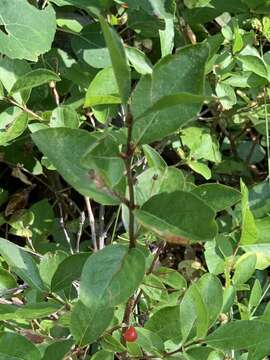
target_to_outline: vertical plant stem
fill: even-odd
[[[125,117],[125,121],[127,128],[127,141],[125,159],[125,163],[127,178],[129,197],[129,225],[128,229],[129,235],[129,248],[136,248],[136,240],[134,228],[134,216],[133,211],[135,207],[134,184],[132,172],[132,163],[134,151],[134,147],[132,143],[132,135],[133,119],[131,113],[127,113]]]
[[[80,215],[79,227],[78,229],[76,245],[76,252],[78,252],[79,254],[80,248],[80,242],[82,234],[83,228],[85,221],[85,214],[83,210]]]
[[[89,222],[91,230],[91,234],[93,247],[94,252],[96,252],[98,250],[97,243],[96,229],[95,222],[94,214],[93,213],[91,203],[89,197],[85,196],[84,198],[85,200],[87,211]]]
[[[104,205],[100,205],[99,212],[99,249],[100,249],[104,248],[104,244],[106,233],[104,231],[104,221],[105,211],[105,207]]]
[[[61,203],[58,204],[60,215],[60,220],[59,218],[60,223],[60,227],[62,228],[64,235],[70,250],[70,251],[71,254],[75,253],[73,251],[71,240],[65,225],[63,210],[62,205]]]
[[[132,138],[133,118],[131,112],[125,112],[125,109],[123,107],[123,113],[125,122],[127,129],[127,138],[126,151],[123,157],[125,164],[127,180],[129,196],[129,201],[127,205],[129,212],[129,223],[128,227],[129,239],[129,248],[132,249],[136,247],[136,240],[134,228],[134,220],[135,220],[133,212],[135,206],[134,185],[134,181],[132,171],[132,164],[135,147],[132,142]],[[131,296],[126,304],[125,311],[123,319],[123,323],[127,326],[129,326],[135,300],[134,296]],[[128,359],[129,357],[126,351],[125,353],[121,354],[123,359]],[[122,336],[122,341],[125,345],[125,341],[123,335],[125,330],[123,327]]]
[[[265,120],[265,128],[266,132],[267,150],[267,155],[268,173],[268,180],[270,186],[270,148],[269,135],[269,131],[268,114],[267,105],[266,96],[265,91],[266,93],[266,89],[265,88],[264,95],[264,102]]]

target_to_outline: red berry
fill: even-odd
[[[136,330],[133,326],[130,326],[125,332],[123,335],[124,340],[128,342],[134,342],[136,341],[138,336]]]

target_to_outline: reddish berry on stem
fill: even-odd
[[[138,336],[136,330],[133,326],[131,326],[124,332],[123,336],[124,340],[128,342],[134,342],[136,341]]]

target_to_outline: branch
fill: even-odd
[[[95,220],[91,205],[89,197],[86,196],[84,197],[85,201],[88,215],[91,231],[91,235],[92,237],[93,249],[95,253],[98,250],[97,245],[96,229],[95,224]]]
[[[135,222],[133,211],[135,208],[134,184],[132,172],[132,162],[135,148],[132,142],[132,136],[133,118],[131,113],[127,113],[125,116],[125,121],[127,128],[128,133],[127,137],[126,152],[123,157],[125,162],[128,186],[129,196],[129,202],[128,206],[129,212],[129,230],[128,228],[129,236],[129,245],[130,249],[136,247],[136,239],[134,229],[134,220]]]

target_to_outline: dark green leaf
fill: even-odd
[[[60,309],[60,305],[52,302],[44,302],[42,303],[28,304],[23,306],[19,306],[6,304],[0,304],[0,320],[23,320],[21,319],[27,320],[31,320],[39,318],[44,318],[56,312]]]
[[[42,356],[42,360],[63,360],[67,354],[70,350],[74,342],[72,341],[74,340],[61,340],[50,343],[49,345],[46,349],[43,358]]]
[[[154,313],[150,319],[145,323],[145,328],[155,333],[160,337],[161,337],[163,341],[169,340],[173,340],[177,341],[181,340],[181,333],[180,328],[181,324],[180,313],[180,305],[175,305],[177,306],[165,307]]]
[[[50,127],[62,127],[75,128],[75,129],[79,127],[79,117],[76,111],[70,106],[69,106],[62,105],[58,107],[52,112],[52,115],[50,121]]]
[[[260,58],[256,56],[250,55],[242,55],[237,57],[239,58],[246,70],[251,71],[260,76],[267,79],[268,81],[269,77],[269,76],[267,68],[263,60]]]
[[[203,101],[204,87],[204,68],[208,55],[208,48],[204,45],[200,44],[195,46],[188,46],[181,49],[174,55],[168,55],[157,63],[154,67],[152,76],[148,75],[142,77],[137,86],[133,97],[132,106],[132,112],[135,120],[133,132],[133,136],[134,140],[144,143],[149,143],[162,138],[178,129],[194,117],[199,111]],[[142,115],[158,103],[157,111],[153,111],[148,115]],[[181,94],[181,102],[178,95],[183,93],[195,95],[192,101],[188,94],[185,98],[185,102]],[[167,99],[173,100],[169,108],[167,105]],[[174,84],[172,88],[171,84]]]
[[[52,278],[51,287],[52,291],[56,292],[70,286],[72,282],[79,279],[84,265],[86,261],[90,254],[88,253],[81,253],[77,254],[71,255],[62,261],[59,265],[57,269]]]
[[[87,307],[79,301],[75,306],[72,312],[71,321],[71,332],[75,339],[77,343],[81,346],[85,345],[90,344],[96,340],[106,330],[113,318],[113,309],[108,306],[104,307],[98,304]]]
[[[107,189],[97,188],[90,176],[89,169],[81,165],[81,158],[85,152],[92,144],[96,143],[97,138],[85,130],[62,128],[57,128],[53,129],[47,129],[41,130],[32,134],[32,138],[39,148],[48,158],[67,182],[73,186],[78,192],[86,196],[89,196],[98,202],[105,204],[116,204],[119,202],[112,194],[108,193]],[[55,147],[57,147],[57,152],[55,151]]]
[[[209,315],[207,310],[207,306],[201,293],[198,285],[194,283],[189,287],[184,296],[180,305],[181,326],[181,330],[182,334],[184,340],[186,340],[193,328],[196,328],[196,333],[198,338],[203,337],[206,335],[210,322]],[[207,299],[206,294],[203,296]],[[200,285],[203,286],[203,284]]]
[[[208,311],[209,321],[210,326],[215,322],[222,309],[223,303],[223,291],[222,286],[218,278],[210,273],[204,275],[198,280],[197,285],[200,293]]]
[[[2,292],[1,290],[10,289],[17,287],[17,283],[16,280],[12,274],[11,274],[6,270],[2,268],[0,268],[0,289],[0,293]]]
[[[137,249],[128,250],[128,248],[122,245],[111,245],[96,253],[91,255],[84,265],[81,278],[80,295],[80,299],[84,304],[90,308],[93,306],[106,306],[112,307],[125,301],[134,293],[142,281],[145,271],[145,261],[143,253]]]
[[[216,211],[220,211],[234,205],[241,200],[241,193],[237,190],[231,187],[219,184],[211,184],[204,184],[197,187],[191,192],[198,196],[208,204],[208,205],[213,207]]]
[[[151,198],[143,205],[141,209],[134,212],[137,220],[144,226],[155,233],[160,237],[169,242],[183,244],[185,244],[190,241],[205,241],[213,239],[217,232],[217,226],[214,219],[215,213],[212,209],[201,200],[193,194],[181,191],[176,191],[171,193],[164,193],[156,195]]]
[[[225,325],[220,327],[206,338],[206,343],[213,347],[224,350],[239,350],[244,349],[249,350],[249,359],[256,360],[260,360],[269,354],[270,350],[270,336],[269,338],[270,330],[270,323],[264,322],[257,320],[243,320],[241,321],[237,321],[231,322]]]
[[[104,68],[111,65],[111,62],[108,49],[106,47],[105,41],[101,29],[100,24],[94,23],[84,27],[80,34],[76,34],[72,39],[71,44],[74,51],[77,56],[91,66],[95,68]]]
[[[41,356],[38,348],[27,339],[24,336],[10,332],[3,333],[3,331],[0,335],[0,356],[1,360],[41,360]]]
[[[15,273],[20,277],[28,284],[40,291],[44,291],[44,286],[39,273],[38,268],[35,262],[30,254],[26,251],[12,243],[7,240],[0,238],[0,253]]]
[[[58,249],[58,251],[46,253],[39,264],[40,274],[43,281],[50,290],[51,287],[51,282],[54,275],[59,265],[67,256],[66,252],[60,251]]]
[[[19,79],[15,82],[10,91],[10,94],[12,94],[36,87],[50,82],[51,81],[60,81],[60,79],[58,75],[50,70],[44,69],[35,69],[37,70],[33,70],[18,78]]]

